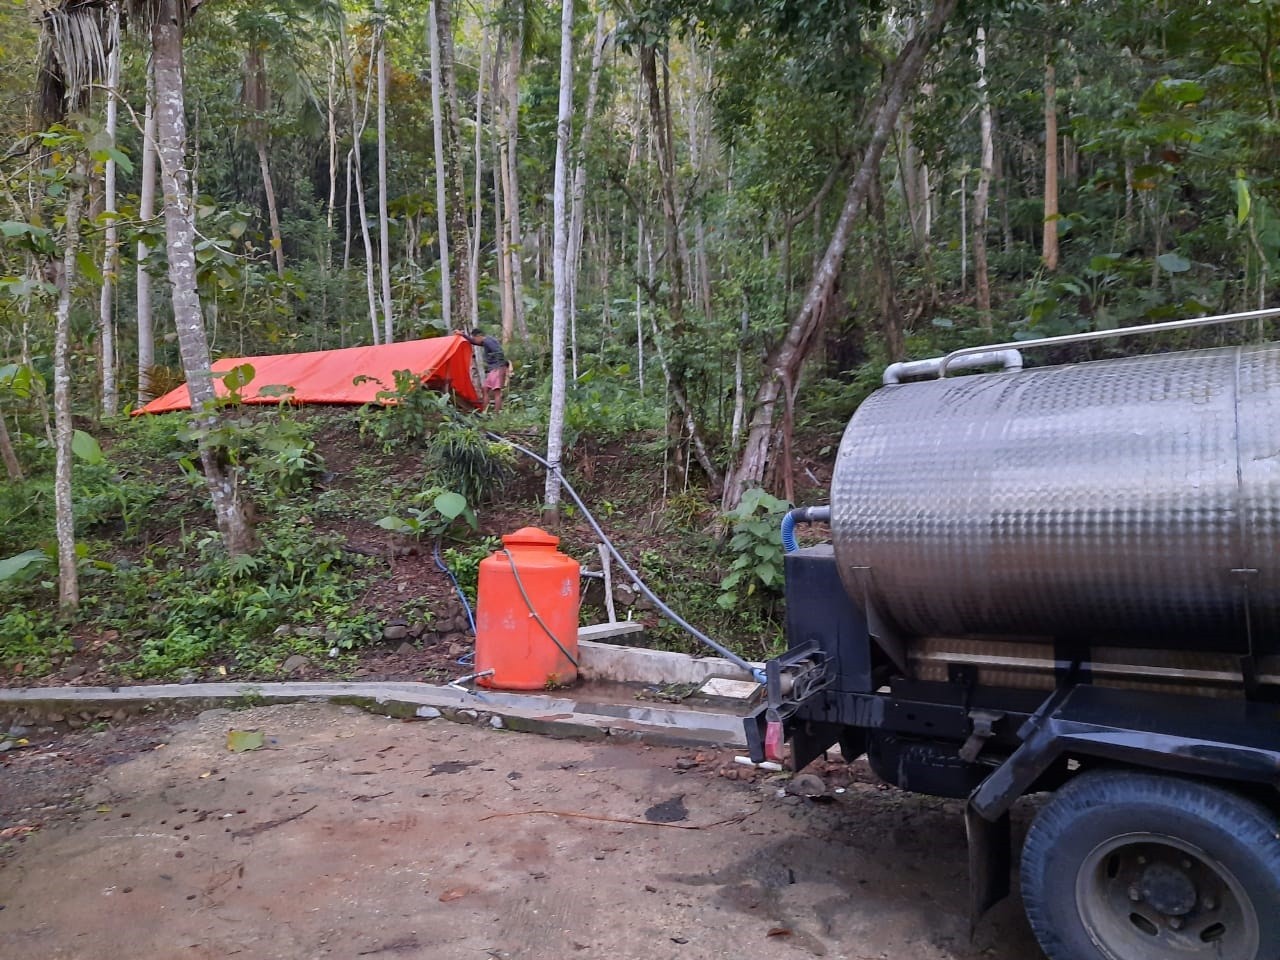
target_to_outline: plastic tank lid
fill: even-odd
[[[560,538],[536,527],[529,526],[520,529],[510,534],[505,535],[501,538],[504,546],[534,547],[557,548]]]

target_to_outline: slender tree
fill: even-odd
[[[778,404],[784,390],[793,391],[801,368],[812,348],[827,312],[854,226],[870,194],[872,178],[879,176],[879,165],[902,108],[919,77],[927,55],[942,32],[958,0],[936,0],[928,16],[903,47],[888,69],[880,92],[869,115],[870,132],[859,162],[847,186],[845,200],[825,251],[810,282],[806,296],[783,337],[770,352],[754,396],[746,439],[738,463],[725,486],[723,502],[725,510],[735,507],[746,490],[762,484],[771,449]]]
[[[446,329],[453,326],[453,289],[450,258],[450,246],[445,157],[446,120],[442,105],[444,99],[441,80],[441,60],[439,36],[439,25],[434,1],[428,6],[427,29],[431,63],[431,93],[438,234],[441,274],[441,305],[442,319]]]
[[[1047,56],[1045,60],[1044,75],[1044,208],[1042,251],[1042,261],[1047,271],[1056,271],[1059,263],[1058,224],[1059,211],[1058,174],[1058,127],[1057,116],[1055,66],[1051,57]]]
[[[987,42],[985,28],[979,27],[977,31],[976,52],[978,71],[978,83],[980,130],[980,159],[979,176],[974,198],[973,235],[976,301],[983,329],[989,332],[992,328],[991,296],[987,244],[987,224],[990,191],[994,162],[994,146],[992,110],[987,83]]]
[[[376,0],[375,40],[377,48],[376,68],[377,72],[377,131],[379,214],[379,243],[384,343],[391,343],[394,339],[393,328],[389,230],[387,169],[387,133],[386,118],[388,87],[388,74],[386,16],[383,0]]]
[[[87,166],[82,160],[77,162],[72,172],[66,208],[62,258],[55,320],[54,374],[55,452],[55,522],[59,571],[59,605],[66,612],[73,612],[79,607],[78,563],[75,540],[72,495],[73,428],[70,391],[71,377],[69,362],[71,327],[70,316],[76,278],[78,256],[80,252],[80,222],[86,188]]]
[[[567,194],[570,137],[573,105],[573,0],[562,0],[560,70],[553,199],[553,272],[552,383],[548,427],[547,459],[550,466],[546,477],[544,497],[544,520],[555,527],[559,522],[560,476],[566,394],[565,346],[570,296],[571,275],[568,261],[569,233]]]
[[[150,247],[144,235],[137,241],[135,280],[138,364],[137,377],[137,400],[140,405],[153,398],[152,373],[155,362],[154,324],[152,306],[152,281],[148,259]],[[155,111],[154,71],[150,61],[147,67],[145,118],[142,141],[141,180],[139,199],[139,219],[143,226],[150,226],[155,216],[155,201],[157,174]]]
[[[114,292],[119,255],[118,225],[116,221],[117,163],[112,154],[104,166],[103,206],[106,220],[99,308],[101,379],[103,413],[113,417],[118,412],[118,393],[116,375]],[[107,43],[111,44],[108,57],[105,134],[113,148],[116,140],[121,63],[120,12],[118,6],[110,10]]]
[[[210,356],[196,280],[195,235],[195,213],[186,161],[187,142],[183,64],[183,29],[191,7],[183,0],[152,0],[144,5],[137,1],[131,21],[149,29],[156,80],[157,153],[163,194],[169,281],[179,349],[195,418],[202,431],[200,454],[206,481],[226,550],[233,555],[251,552],[256,546],[256,538],[244,506],[235,473],[222,450],[210,439],[219,420],[211,371]]]

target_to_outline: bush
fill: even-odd
[[[443,486],[462,495],[470,505],[478,505],[495,497],[515,475],[515,452],[507,445],[489,440],[481,428],[473,421],[450,418],[440,422],[429,443],[428,459],[433,472]]]
[[[349,650],[379,636],[373,617],[362,611],[358,602],[364,590],[363,558],[344,552],[337,537],[317,536],[289,510],[260,532],[262,547],[255,555],[229,557],[215,535],[174,550],[155,548],[142,565],[118,568],[105,594],[85,600],[86,612],[93,612],[101,625],[143,635],[136,656],[125,670],[137,677],[172,677],[212,665],[257,672],[270,671],[279,659],[295,652],[323,660],[334,650]],[[184,569],[183,561],[195,561],[194,569]]]

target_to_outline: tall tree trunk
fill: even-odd
[[[976,301],[983,331],[991,332],[992,320],[987,238],[990,187],[993,173],[994,151],[992,112],[986,78],[987,49],[985,28],[978,27],[976,54],[979,75],[978,80],[980,119],[980,163],[978,183],[975,191],[973,219],[973,237]]]
[[[445,156],[446,120],[442,105],[441,62],[439,35],[439,23],[436,11],[436,4],[433,0],[428,9],[427,26],[431,68],[431,92],[435,169],[435,179],[438,226],[438,240],[441,269],[441,308],[443,321],[447,329],[453,327],[453,288],[450,265],[450,247]]]
[[[559,523],[560,475],[566,393],[565,344],[570,299],[569,228],[567,193],[569,150],[573,104],[573,0],[562,0],[559,93],[553,195],[553,313],[552,336],[552,379],[548,431],[547,459],[550,465],[545,482],[543,520],[555,527]]]
[[[504,201],[508,223],[508,255],[512,287],[515,329],[518,336],[527,343],[529,337],[524,300],[523,273],[524,257],[518,170],[519,119],[519,82],[525,27],[524,3],[516,2],[513,11],[515,21],[510,38],[505,81],[506,99],[504,190]]]
[[[478,72],[475,109],[474,152],[474,184],[473,199],[474,215],[472,243],[469,260],[469,295],[471,327],[476,328],[479,324],[479,270],[483,224],[483,202],[482,189],[484,164],[483,149],[483,121],[484,89],[489,66],[489,29],[482,11],[480,65]]]
[[[1051,59],[1046,56],[1045,65],[1044,98],[1045,149],[1044,199],[1044,212],[1042,258],[1045,269],[1055,272],[1059,262],[1058,227],[1059,208],[1058,203],[1058,133],[1056,101],[1055,67]]]
[[[377,52],[376,64],[377,74],[377,131],[379,214],[379,240],[384,343],[391,343],[394,339],[393,326],[388,204],[386,110],[388,79],[388,67],[386,55],[386,26],[383,0],[376,0],[377,22],[376,32]]]
[[[370,99],[369,83],[373,79],[371,70],[367,79],[363,110],[360,106],[355,80],[354,57],[346,30],[344,17],[341,22],[340,33],[348,91],[348,102],[352,140],[352,147],[349,153],[348,175],[354,182],[361,236],[365,257],[366,294],[371,328],[372,343],[376,345],[381,342],[381,333],[378,321],[378,299],[375,288],[373,247],[368,226],[368,215],[363,181],[362,158],[360,146],[363,132],[367,124],[367,116]]]
[[[148,269],[149,246],[144,239],[138,239],[136,255],[136,299],[138,351],[137,400],[140,405],[153,398],[152,371],[155,364],[154,327],[152,307],[152,279]],[[155,199],[157,171],[155,137],[155,121],[154,68],[149,64],[147,74],[145,114],[141,164],[141,179],[139,199],[139,219],[143,225],[150,225],[155,215]]]
[[[876,273],[879,303],[880,325],[889,361],[894,362],[904,359],[906,353],[903,329],[901,308],[896,295],[896,285],[893,260],[890,252],[883,195],[879,176],[871,178],[868,207],[875,227],[871,242]]]
[[[685,253],[681,239],[680,210],[676,199],[674,146],[671,135],[670,100],[659,86],[657,71],[657,50],[652,44],[642,44],[639,49],[641,73],[646,86],[649,118],[655,141],[655,149],[660,175],[660,189],[664,218],[664,258],[668,266],[667,309],[670,331],[676,352],[680,354],[686,330],[684,311],[685,285],[684,265]],[[664,374],[668,377],[671,397],[677,407],[677,420],[690,432],[694,450],[700,465],[714,487],[719,485],[721,475],[707,453],[706,445],[701,436],[686,390],[683,362],[667,363],[664,359]]]
[[[460,321],[471,315],[468,260],[470,256],[466,201],[466,191],[459,120],[459,103],[456,84],[453,27],[453,6],[456,0],[434,0],[434,10],[437,24],[438,62],[443,96],[443,113],[445,176],[448,194],[448,225],[450,248],[455,262],[451,278],[454,310]]]
[[[73,181],[68,194],[62,265],[55,319],[54,373],[55,459],[55,523],[59,570],[59,605],[64,612],[73,612],[79,607],[78,570],[74,533],[74,515],[72,497],[73,426],[71,409],[69,360],[71,328],[70,316],[79,250],[80,223],[86,189],[87,163],[78,161],[73,172]]]
[[[269,108],[269,94],[262,47],[255,41],[250,45],[246,65],[246,81],[244,98],[251,115],[249,126],[258,160],[262,180],[271,236],[271,246],[278,276],[283,277],[285,270],[285,263],[280,222],[273,180],[270,169],[268,140],[269,132],[266,114]]]
[[[13,447],[4,416],[4,411],[0,408],[0,457],[3,461],[8,478],[11,483],[20,483],[25,479],[20,462]]]
[[[195,418],[205,435],[200,444],[201,459],[216,518],[227,551],[232,555],[250,553],[256,546],[256,540],[239,495],[234,474],[225,461],[224,452],[208,441],[208,433],[218,422],[207,340],[196,283],[195,234],[194,212],[186,161],[186,131],[182,45],[183,12],[179,6],[180,0],[158,0],[158,10],[152,29],[152,52],[156,81],[157,152],[163,190],[169,277],[178,343]]]
[[[777,404],[783,385],[795,382],[824,319],[859,211],[864,207],[874,177],[878,177],[880,161],[905,100],[915,85],[926,57],[955,8],[958,0],[938,0],[918,32],[908,40],[888,71],[872,117],[872,133],[847,190],[845,202],[825,252],[812,279],[805,298],[782,340],[771,351],[753,400],[753,410],[745,444],[737,467],[726,483],[723,504],[726,510],[736,507],[744,490],[761,485],[768,462]]]
[[[567,256],[569,275],[569,314],[574,330],[573,372],[576,381],[577,373],[576,324],[578,279],[581,265],[585,212],[585,198],[587,174],[586,158],[593,129],[600,77],[605,50],[610,35],[605,28],[605,10],[602,6],[597,13],[594,48],[590,70],[583,123],[575,153],[572,196],[572,210],[568,241],[569,249]]]
[[[336,215],[339,163],[337,118],[338,57],[334,46],[331,40],[328,45],[330,57],[327,75],[326,104],[326,121],[328,152],[328,176],[329,184],[326,209],[326,229],[323,252],[322,276],[329,278],[333,267],[333,239]],[[328,302],[329,282],[323,285],[322,306],[322,317],[326,324],[329,318]]]
[[[750,315],[748,297],[743,290],[738,343],[735,350],[734,377],[734,397],[730,436],[730,449],[735,452],[741,439],[745,410],[744,344],[746,343],[749,332]]]
[[[99,313],[101,353],[102,407],[105,415],[114,416],[118,411],[118,393],[116,371],[114,292],[119,254],[118,227],[116,220],[117,163],[109,157],[104,170],[104,212],[106,219]],[[114,148],[116,142],[118,109],[118,91],[121,65],[120,14],[118,8],[113,8],[109,27],[111,48],[107,80],[108,86],[105,127],[105,134]]]

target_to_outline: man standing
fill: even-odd
[[[483,356],[486,375],[483,383],[484,403],[482,411],[492,402],[495,414],[500,413],[502,405],[502,393],[508,380],[511,364],[506,358],[499,341],[492,336],[486,335],[481,328],[475,328],[466,336],[472,344],[483,348]]]

